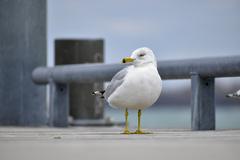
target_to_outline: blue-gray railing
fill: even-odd
[[[218,57],[204,58],[181,60],[158,61],[158,70],[163,80],[174,79],[191,79],[191,107],[192,111],[191,113],[192,117],[191,122],[192,130],[215,130],[215,108],[214,79],[218,77],[233,77],[240,76],[240,56],[231,56],[229,57]],[[74,82],[80,83],[99,82],[109,81],[117,71],[118,71],[127,65],[121,64],[77,64],[75,65],[67,65],[51,67],[39,67],[34,70],[32,75],[34,83],[41,84],[45,84],[50,83],[50,125],[57,126],[68,126],[68,98],[68,84]]]

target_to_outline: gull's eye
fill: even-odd
[[[140,55],[139,53],[139,57],[141,57],[145,56],[145,53],[141,53]]]

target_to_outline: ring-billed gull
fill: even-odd
[[[95,95],[99,95],[103,98],[105,98],[110,105],[117,108],[125,109],[125,128],[123,132],[125,134],[130,134],[128,126],[128,109],[138,109],[138,127],[134,134],[142,134],[146,133],[141,130],[141,110],[142,110],[154,104],[159,97],[162,89],[162,81],[157,69],[157,64],[155,56],[152,50],[148,48],[144,47],[136,50],[132,52],[131,57],[127,57],[122,60],[123,63],[131,63],[131,65],[126,67],[118,72],[112,79],[110,83],[107,87],[105,91],[96,91],[92,93]]]

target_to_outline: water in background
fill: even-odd
[[[159,107],[155,106],[147,109],[142,112],[142,127],[145,128],[149,128],[172,129],[190,129],[191,125],[191,108],[189,107],[181,106],[177,106]],[[216,109],[216,128],[219,129],[240,129],[240,107],[238,106],[217,106]],[[114,109],[110,107],[107,106],[105,109],[105,116],[110,118],[115,121],[119,122],[123,122],[124,120],[124,111],[119,109]],[[130,110],[129,112],[129,116],[130,126],[132,127],[136,127],[137,123],[137,111],[135,110]]]

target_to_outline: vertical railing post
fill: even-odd
[[[69,107],[69,85],[67,84],[60,84],[52,82],[50,84],[50,96],[49,115],[49,124],[50,126],[61,127],[67,127],[68,125]]]
[[[215,128],[215,103],[214,84],[214,78],[208,78],[202,77],[196,73],[191,73],[191,126],[192,130],[214,130]]]

